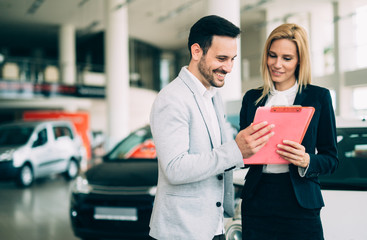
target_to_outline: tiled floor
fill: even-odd
[[[27,189],[19,189],[14,183],[8,182],[0,182],[0,240],[77,240],[72,231],[69,219],[68,210],[69,204],[70,182],[65,181],[62,177],[55,177],[50,179],[45,179],[37,182]]]

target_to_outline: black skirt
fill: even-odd
[[[320,209],[306,209],[300,206],[294,193],[289,173],[273,174],[267,174],[263,173],[261,178],[252,197],[243,201],[241,206],[242,216],[242,232],[243,240],[323,240],[323,231],[320,216]]]

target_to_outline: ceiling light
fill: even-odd
[[[78,7],[82,7],[85,3],[89,1],[90,0],[81,0],[78,5]]]
[[[245,11],[249,11],[258,7],[272,1],[273,0],[259,0],[259,1],[253,4],[248,4],[241,8],[241,12]]]
[[[27,14],[34,14],[39,8],[43,3],[46,0],[35,0],[27,11]]]
[[[188,2],[181,5],[175,9],[169,12],[164,16],[159,17],[157,21],[158,23],[165,21],[174,17],[186,10],[190,8],[193,5],[198,2],[197,0],[193,0],[193,1]]]
[[[115,10],[117,10],[128,4],[132,2],[134,0],[125,0],[125,2],[120,4],[115,7]]]

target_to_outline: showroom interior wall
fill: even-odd
[[[257,24],[246,25],[251,7],[239,7],[239,1],[232,1],[233,6],[223,6],[223,1],[211,0],[207,2],[207,13],[229,14],[223,11],[219,13],[209,9],[238,9],[241,25],[242,33],[240,41],[240,58],[237,59],[238,67],[233,75],[237,74],[241,80],[233,80],[229,77],[226,85],[236,98],[241,98],[246,90],[260,86],[262,82],[259,73],[261,55],[266,37],[274,27],[284,22],[296,22],[304,26],[309,32],[311,43],[311,51],[313,74],[313,83],[329,88],[333,93],[336,111],[338,115],[346,117],[360,117],[359,113],[353,107],[353,90],[367,85],[365,78],[367,64],[359,63],[356,48],[356,41],[355,14],[357,8],[367,5],[366,0],[342,1],[335,2],[327,1],[313,1],[311,5],[309,2],[285,0],[286,5],[269,2],[256,10],[262,21]],[[117,120],[121,117],[108,116],[109,113],[114,112],[114,106],[110,109],[104,98],[76,98],[69,96],[54,96],[47,98],[32,97],[25,99],[19,99],[12,97],[10,93],[4,94],[11,97],[3,97],[0,102],[1,112],[8,114],[3,119],[20,118],[23,110],[37,109],[74,111],[88,111],[91,116],[91,130],[96,131],[108,132],[108,117],[116,120],[113,128],[122,124],[130,127],[120,135],[119,139],[129,131],[133,130],[138,123],[144,124],[148,122],[149,114],[149,106],[157,91],[176,75],[182,66],[188,63],[187,45],[174,49],[164,49],[153,46],[137,39],[129,38],[128,74],[125,78],[130,80],[125,85],[136,87],[137,91],[149,91],[149,94],[141,94],[138,99],[132,96],[126,101],[121,100],[111,101],[117,104],[116,108],[120,109],[124,103],[130,102],[128,107],[123,107],[126,111],[129,107],[129,112],[124,112],[124,117],[130,115],[128,123],[123,124],[124,120]],[[80,53],[76,52],[76,60],[71,57],[66,57],[66,61],[73,62],[78,65],[80,61],[92,63],[93,71],[88,72],[89,80],[96,86],[105,86],[107,78],[104,69],[102,58],[104,58],[105,50],[103,45],[105,41],[105,34],[102,30],[98,33],[99,37],[98,44],[93,43],[88,49],[84,49],[85,55],[81,57]],[[59,26],[60,31],[59,40],[66,38],[76,34],[71,32],[72,26]],[[142,111],[137,111],[135,101],[146,102]],[[50,56],[50,46],[39,56]],[[61,46],[59,51],[65,52],[61,49],[74,49],[70,44],[66,48]],[[61,68],[60,75],[63,76],[67,75],[66,71]],[[0,50],[6,52],[6,45],[1,45]],[[239,101],[239,99],[228,99],[228,103]],[[135,118],[132,112],[144,114]],[[77,42],[77,50],[85,48]],[[161,68],[163,62],[168,64],[166,68]],[[32,49],[33,54],[38,53],[37,49]],[[78,76],[75,81],[78,85],[80,80]],[[163,74],[165,74],[165,81],[163,85]],[[60,54],[60,62],[64,61]],[[96,65],[101,65],[98,71]],[[79,67],[75,71],[79,72]],[[25,81],[22,77],[21,82]]]
[[[356,13],[360,7],[367,6],[367,1],[363,0],[356,0],[354,1],[338,1],[334,2],[324,1],[310,3],[299,1],[290,1],[286,8],[284,5],[270,5],[264,13],[264,25],[252,26],[252,29],[243,29],[244,33],[242,37],[242,56],[243,66],[246,66],[250,73],[244,74],[242,80],[243,92],[260,85],[261,81],[259,74],[259,66],[262,49],[266,37],[275,27],[283,22],[295,22],[303,26],[308,30],[310,41],[313,77],[313,83],[330,89],[334,98],[334,106],[337,115],[346,118],[360,118],[366,116],[366,112],[356,110],[353,105],[353,90],[359,88],[367,86],[367,81],[364,76],[367,74],[367,60],[361,61],[357,64],[358,52],[362,53],[366,45],[359,46],[359,50],[357,52],[358,43]],[[358,25],[364,25],[361,21]],[[243,67],[242,72],[247,70]]]

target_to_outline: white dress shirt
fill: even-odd
[[[275,87],[274,86],[270,93],[267,101],[265,105],[266,106],[289,106],[293,105],[297,93],[298,87],[297,81],[292,87],[288,89],[283,91],[279,91],[275,89]],[[289,172],[289,165],[287,164],[271,164],[269,165],[264,165],[263,168],[263,172],[266,173],[282,173]]]
[[[195,80],[196,85],[200,93],[203,97],[204,103],[205,103],[205,107],[210,117],[210,123],[212,127],[213,130],[214,128],[214,139],[212,139],[213,143],[213,148],[218,147],[222,144],[221,137],[219,122],[216,113],[213,103],[213,96],[216,94],[217,88],[213,87],[209,87],[209,89],[208,89],[189,71],[185,68],[189,73],[191,77]],[[221,219],[219,223],[218,222],[218,227],[215,235],[219,235],[224,233],[224,210],[223,206],[220,206],[222,215],[220,218]],[[224,188],[224,181],[223,183],[223,190]],[[223,203],[223,198],[222,201]]]

